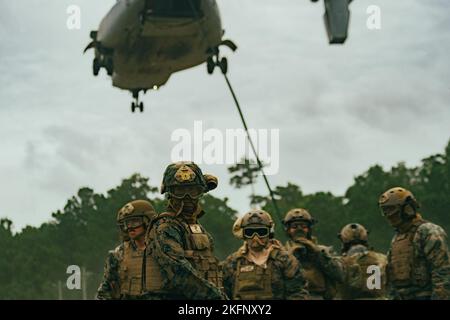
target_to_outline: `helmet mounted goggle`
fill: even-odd
[[[270,233],[270,228],[268,227],[259,226],[257,227],[244,227],[243,230],[243,234],[244,238],[248,239],[252,239],[255,235],[259,237],[260,238],[268,237]]]
[[[178,199],[183,199],[187,197],[191,198],[192,200],[196,200],[202,197],[205,191],[203,187],[199,185],[181,185],[179,186],[173,186],[169,188],[169,193],[171,197]]]
[[[121,220],[118,224],[119,228],[124,232],[128,232],[144,225],[145,223],[145,221],[144,216],[136,216],[128,218]]]

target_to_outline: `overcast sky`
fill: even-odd
[[[305,192],[330,191],[342,196],[355,177],[376,163],[388,168],[401,160],[412,166],[428,155],[442,152],[450,137],[450,3],[446,0],[356,0],[351,4],[352,17],[349,38],[345,46],[328,46],[322,18],[324,4],[301,0],[218,0],[226,35],[240,46],[236,53],[224,52],[229,57],[230,77],[240,99],[250,127],[258,129],[280,129],[280,171],[269,179],[273,185],[285,184],[289,181],[299,184]],[[151,183],[158,186],[175,144],[170,138],[175,128],[193,129],[195,120],[202,120],[205,128],[230,129],[241,128],[241,123],[221,75],[207,76],[204,65],[175,74],[160,91],[145,95],[146,110],[144,114],[131,114],[130,109],[131,96],[126,92],[112,87],[110,79],[103,73],[96,79],[91,74],[92,51],[82,56],[82,51],[89,41],[89,31],[94,29],[116,0],[17,0],[0,2],[0,217],[12,218],[16,231],[28,224],[37,226],[51,218],[51,213],[62,208],[67,200],[82,186],[88,186],[101,193],[117,185],[136,171],[151,178]],[[238,193],[228,185],[229,176],[224,165],[204,165],[204,171],[218,174],[221,184],[214,194],[221,197],[229,196],[231,206],[242,212],[248,209],[249,189]],[[67,8],[71,3],[81,6],[82,29],[71,31],[66,28]],[[381,7],[382,30],[368,30],[366,9],[371,4]],[[257,187],[259,193],[267,193],[261,180]]]

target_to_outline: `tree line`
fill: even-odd
[[[0,219],[0,247],[2,254],[0,261],[0,299],[82,299],[82,290],[68,290],[66,286],[68,276],[66,272],[68,265],[77,265],[86,270],[87,296],[93,298],[102,276],[104,260],[108,251],[118,245],[120,239],[115,219],[117,211],[127,202],[138,199],[145,199],[151,202],[159,213],[165,209],[165,201],[157,195],[158,189],[151,184],[149,178],[134,174],[104,194],[100,194],[89,188],[81,188],[76,195],[69,199],[63,209],[52,214],[52,220],[37,227],[28,226],[16,234],[12,232],[12,220]],[[426,219],[438,224],[448,231],[450,226],[450,141],[443,153],[424,158],[418,167],[407,167],[403,162],[385,171],[380,165],[374,165],[357,177],[342,197],[329,192],[303,193],[300,186],[292,182],[274,188],[274,192],[280,212],[283,216],[290,209],[297,207],[307,208],[318,222],[313,229],[320,243],[334,246],[337,252],[341,248],[336,234],[347,223],[358,222],[370,229],[369,242],[377,251],[386,252],[394,232],[382,216],[377,205],[379,195],[390,187],[404,186],[413,192],[421,205],[420,211]],[[201,200],[206,213],[201,222],[214,237],[216,254],[221,260],[240,246],[240,241],[232,237],[231,230],[238,213],[228,205],[228,200],[207,195]],[[257,171],[249,160],[242,164],[229,168],[231,184],[237,189],[255,184]],[[257,195],[252,192],[249,204],[261,207],[274,215],[275,211],[268,195]],[[281,240],[286,240],[282,224],[276,223],[276,236]]]

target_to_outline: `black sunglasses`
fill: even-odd
[[[253,238],[255,234],[259,237],[266,237],[268,236],[270,232],[269,228],[265,227],[258,227],[254,228],[248,227],[250,228],[244,228],[243,233],[244,237],[249,239]]]

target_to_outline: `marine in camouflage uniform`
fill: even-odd
[[[225,299],[226,297],[222,290],[222,273],[219,267],[219,261],[213,254],[214,244],[211,235],[199,224],[198,220],[204,213],[199,203],[200,196],[217,187],[217,178],[209,175],[204,175],[199,167],[194,162],[177,162],[168,166],[164,174],[161,193],[166,195],[168,199],[167,211],[159,215],[154,221],[147,235],[147,241],[163,275],[164,285],[168,292],[168,299]]]
[[[290,239],[286,243],[285,248],[297,258],[301,265],[306,279],[308,283],[307,289],[312,299],[316,300],[327,299],[333,299],[336,294],[336,283],[344,281],[344,271],[342,263],[333,253],[331,248],[318,244],[316,238],[312,236],[312,227],[316,222],[307,210],[300,208],[289,210],[283,221],[286,233]]]
[[[159,267],[152,257],[151,253],[145,246],[145,236],[146,230],[152,219],[157,215],[152,205],[147,201],[137,200],[127,204],[119,210],[117,217],[117,222],[120,229],[123,242],[114,250],[109,252],[105,265],[103,280],[99,286],[96,298],[100,300],[121,299],[160,299],[164,298],[164,292]]]
[[[380,196],[379,203],[382,213],[387,219],[389,223],[396,231],[388,255],[388,263],[387,272],[391,295],[393,299],[402,300],[426,300],[430,299],[445,300],[450,299],[450,262],[447,241],[447,236],[444,230],[439,226],[423,219],[417,211],[419,204],[411,192],[401,187],[396,187],[388,190]]]
[[[252,210],[236,221],[233,228],[233,232],[236,237],[245,241],[243,246],[225,260],[223,264],[225,290],[228,296],[236,300],[255,300],[259,299],[266,300],[278,299],[303,300],[307,298],[308,294],[305,288],[306,283],[302,274],[299,262],[283,248],[282,244],[273,238],[274,224],[270,214],[262,210]]]
[[[368,232],[364,226],[356,223],[352,223],[343,227],[338,236],[342,244],[342,254],[341,258],[345,271],[345,281],[337,284],[339,298],[346,300],[379,300],[386,299],[386,269],[387,259],[386,255],[377,252],[369,248],[368,239]],[[374,281],[368,278],[375,277],[380,277]],[[368,281],[372,283],[373,287],[368,285]],[[379,267],[374,271],[373,266]]]

